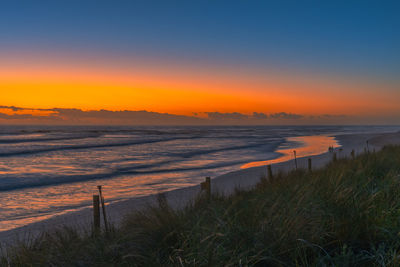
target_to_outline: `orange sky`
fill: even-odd
[[[55,3],[21,5],[10,2],[1,4],[2,16],[0,59],[0,106],[7,107],[14,106],[30,109],[73,108],[85,110],[143,110],[181,115],[206,114],[210,112],[251,114],[255,112],[269,114],[285,112],[304,117],[330,117],[323,114],[351,116],[357,123],[362,118],[384,123],[400,123],[399,34],[398,0],[394,5],[344,3],[309,5],[296,1],[290,5],[273,4],[268,1],[241,1],[237,4],[215,3],[189,1],[185,4],[155,4],[150,1],[126,1],[117,5],[112,1],[97,1],[95,5],[78,1],[52,1]],[[10,117],[1,113],[2,119]]]
[[[177,114],[190,115],[195,112],[205,112],[210,111],[251,113],[255,111],[268,113],[279,112],[286,112],[311,115],[316,114],[340,114],[362,116],[400,114],[400,91],[390,83],[363,81],[352,79],[340,80],[336,77],[325,77],[313,75],[281,73],[264,70],[253,71],[230,68],[183,67],[176,64],[165,63],[141,65],[123,65],[100,63],[92,64],[75,64],[70,62],[40,61],[19,61],[0,62],[0,79],[1,105],[34,108],[79,108],[85,110],[99,109],[118,110],[144,110]]]

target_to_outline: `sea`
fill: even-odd
[[[102,185],[107,202],[110,203],[198,184],[207,176],[214,177],[252,165],[248,163],[278,159],[282,156],[278,149],[289,149],[303,145],[290,138],[305,136],[333,136],[341,134],[375,132],[392,132],[400,130],[399,126],[161,126],[16,126],[0,125],[0,231],[5,231],[49,218],[53,216],[79,210],[91,205],[91,195],[97,191],[97,185]]]

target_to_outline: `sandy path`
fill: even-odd
[[[63,226],[75,226],[81,229],[88,229],[91,224],[92,217],[91,209],[87,208],[80,211],[52,217],[52,218],[8,231],[0,232],[0,243],[3,245],[13,244],[17,240],[29,240],[36,236],[42,232],[56,229]],[[336,138],[342,146],[339,150],[335,148],[338,158],[350,155],[352,149],[356,150],[356,154],[363,152],[366,146],[368,140],[370,150],[380,150],[385,144],[400,144],[400,132],[396,133],[366,134],[352,134],[336,136]],[[237,188],[247,189],[255,185],[266,172],[266,166],[260,166],[241,170],[225,174],[212,179],[211,183],[212,191],[230,195]],[[132,211],[155,203],[156,197],[153,195],[138,198],[134,198],[127,200],[107,205],[107,211],[110,218],[113,223],[118,225],[121,221],[124,215]],[[199,185],[166,192],[166,197],[173,208],[181,208],[194,198],[200,191],[200,186]],[[311,157],[313,168],[318,168],[322,167],[332,159],[332,153],[327,152],[322,154]],[[290,170],[295,168],[294,160],[290,160],[285,162],[277,163],[272,165],[273,172]],[[308,163],[308,158],[297,158],[299,168],[306,168]]]

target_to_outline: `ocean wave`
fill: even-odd
[[[188,152],[184,152],[170,153],[171,156],[175,156],[182,157],[186,158],[204,154],[210,154],[220,152],[245,149],[255,148],[259,148],[263,147],[266,148],[266,151],[271,151],[275,150],[284,139],[283,138],[281,142],[270,143],[268,144],[262,143],[258,143],[246,145],[236,146],[227,147],[212,149],[199,150]]]
[[[75,150],[79,150],[97,148],[120,147],[146,144],[164,142],[186,139],[194,139],[194,137],[177,137],[175,138],[154,139],[146,140],[138,140],[134,141],[126,142],[99,144],[89,144],[75,145],[65,146],[49,147],[31,150],[13,151],[0,153],[0,157],[6,157],[19,156],[36,154],[52,152],[60,151]]]
[[[33,143],[33,142],[37,143],[42,142],[59,141],[78,140],[90,138],[96,138],[102,135],[96,135],[92,134],[94,135],[79,136],[59,137],[36,138],[25,138],[17,139],[13,138],[7,139],[0,139],[0,144],[10,144],[29,143]]]
[[[108,172],[89,174],[46,177],[30,178],[8,178],[0,180],[0,192],[8,191],[27,188],[50,186],[95,180],[109,179],[127,175],[142,175],[146,174],[148,175],[164,173],[174,173],[201,170],[207,170],[233,166],[243,164],[247,162],[246,160],[237,160],[235,161],[225,162],[208,164],[199,166],[184,167],[178,168],[164,168],[153,170],[141,170],[144,166],[136,166],[128,169],[126,168],[117,168],[113,169]],[[277,154],[271,154],[271,158],[279,156]]]

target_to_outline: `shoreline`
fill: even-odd
[[[75,227],[83,230],[90,229],[92,218],[91,208],[85,208],[81,210],[60,215],[41,221],[6,231],[0,232],[0,245],[8,246],[13,244],[18,241],[24,241],[33,239],[45,231],[52,231],[67,226]],[[369,150],[380,150],[385,144],[400,144],[400,132],[393,133],[348,134],[334,136],[337,141],[342,147],[335,149],[338,158],[350,155],[351,150],[355,150],[356,154],[362,153],[366,147],[366,141],[369,140]],[[267,170],[266,165],[263,166],[253,167],[230,172],[219,176],[211,180],[211,184],[212,192],[216,192],[226,195],[230,195],[236,188],[244,189],[248,189],[257,184],[262,176],[266,174]],[[107,205],[107,214],[111,222],[118,226],[126,214],[135,210],[144,208],[155,203],[156,203],[156,195],[148,195],[150,196],[136,197]],[[171,207],[178,209],[182,208],[192,201],[196,197],[200,191],[200,185],[171,190],[164,193]],[[312,158],[312,166],[314,169],[324,167],[332,158],[332,154],[327,152],[313,156],[297,158],[297,163],[299,168],[306,168],[308,163],[308,158]],[[295,168],[294,159],[272,164],[272,171],[277,172],[281,171],[286,172]]]

